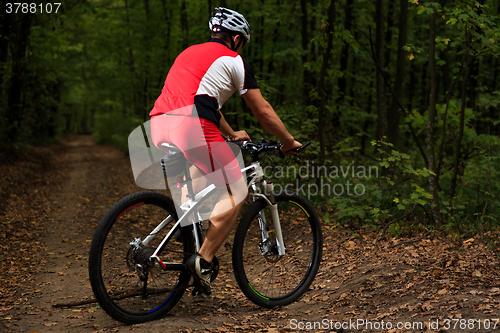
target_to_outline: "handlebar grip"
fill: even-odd
[[[296,152],[299,153],[311,144],[311,141],[307,141],[306,143],[299,147],[289,150],[288,151]],[[279,153],[279,155],[280,157],[284,157],[285,155],[282,151],[280,146]]]
[[[311,144],[311,141],[307,141],[306,143],[301,146],[291,150],[295,152],[300,152],[305,149],[305,148]]]
[[[248,141],[244,140],[230,141],[228,141],[226,140],[226,142],[229,142],[235,144],[239,146],[241,146],[246,142]]]

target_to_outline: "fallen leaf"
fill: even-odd
[[[57,325],[57,322],[51,322],[47,323],[44,323],[45,326],[49,327]]]
[[[442,289],[438,291],[439,296],[440,295],[443,295],[447,293],[447,290],[446,289]]]
[[[490,289],[489,292],[492,295],[499,295],[500,293],[500,288],[495,287],[495,288]]]
[[[430,303],[430,301],[427,302],[426,302],[422,305],[422,309],[425,311],[429,311],[433,309],[433,307]]]

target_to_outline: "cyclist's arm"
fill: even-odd
[[[253,114],[264,128],[279,139],[283,144],[283,152],[295,148],[300,147],[302,144],[294,139],[294,138],[288,131],[281,120],[272,107],[263,97],[259,89],[250,89],[242,96],[251,109]]]
[[[219,130],[221,134],[229,140],[231,141],[242,140],[246,140],[250,141],[250,138],[246,132],[247,131],[234,131],[229,124],[228,124],[223,115],[219,109],[219,112],[221,116],[220,121],[220,125]]]

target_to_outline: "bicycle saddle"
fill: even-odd
[[[186,164],[186,159],[182,151],[176,146],[170,143],[162,143],[161,146],[163,151],[167,153],[160,161],[163,171],[165,177],[171,177],[176,176],[183,172],[185,168]]]
[[[182,154],[183,156],[183,153],[178,147],[171,143],[162,143],[161,146],[163,151],[167,152],[169,154]]]

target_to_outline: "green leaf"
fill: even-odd
[[[448,26],[448,24],[455,25],[457,21],[458,20],[454,18],[450,18],[446,23]]]
[[[418,199],[417,202],[422,205],[423,205],[423,206],[427,204],[427,202],[426,201],[422,199]]]

